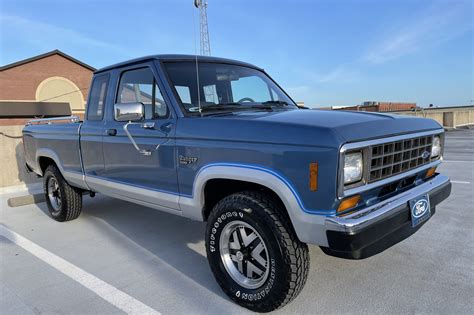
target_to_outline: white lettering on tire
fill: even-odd
[[[253,301],[260,300],[270,293],[270,291],[274,284],[276,274],[275,264],[275,260],[270,258],[271,267],[270,272],[269,279],[266,284],[259,292],[250,294],[242,292],[239,290],[235,290],[235,296],[244,300]],[[218,217],[211,230],[209,245],[210,252],[214,253],[216,250],[215,245],[217,237],[216,236],[218,230],[221,225],[224,224],[227,219],[231,218],[244,217],[244,213],[240,211],[238,212],[235,211],[231,212],[227,212]]]

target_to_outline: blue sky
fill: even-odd
[[[209,0],[208,14],[212,55],[236,59],[262,66],[283,86],[296,101],[304,101],[310,107],[359,104],[365,100],[417,102],[421,107],[430,104],[441,106],[468,105],[474,100],[473,66],[474,9],[472,0],[450,0],[438,1],[416,0],[314,0],[272,0]],[[40,0],[0,0],[0,53],[0,64],[6,64],[55,49],[59,49],[97,68],[128,59],[145,55],[164,53],[179,53],[194,54],[198,45],[198,13],[190,0],[93,0]]]

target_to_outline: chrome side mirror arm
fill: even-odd
[[[146,129],[154,129],[155,125],[155,123],[154,122],[150,122],[140,123],[130,121],[124,125],[123,128],[124,131],[134,147],[139,153],[145,156],[151,156],[151,154],[157,150],[160,146],[160,144],[159,144],[152,150],[141,149],[137,144],[128,129],[128,126],[133,125],[138,125],[143,128]]]

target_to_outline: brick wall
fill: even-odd
[[[416,103],[411,103],[391,102],[364,102],[364,105],[355,106],[340,108],[342,110],[362,111],[377,112],[387,112],[394,111],[411,110],[412,108],[416,108]]]
[[[35,100],[35,96],[37,88],[42,81],[51,77],[58,76],[66,78],[72,81],[80,88],[85,99],[87,96],[93,72],[90,70],[60,55],[52,55],[47,57],[1,71],[0,74],[0,100]]]
[[[380,112],[395,111],[409,110],[413,108],[416,108],[416,103],[407,103],[387,102],[379,102],[378,104]]]

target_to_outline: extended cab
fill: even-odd
[[[58,221],[72,220],[80,216],[83,193],[99,193],[207,223],[205,239],[209,263],[219,285],[237,303],[255,311],[271,311],[284,305],[296,297],[305,284],[309,266],[308,244],[319,245],[326,254],[351,259],[361,259],[379,253],[416,232],[435,212],[436,206],[450,195],[451,187],[450,178],[435,172],[442,159],[444,138],[443,128],[433,120],[364,112],[352,112],[299,109],[291,98],[261,69],[251,64],[219,58],[175,55],[161,55],[137,59],[101,69],[94,74],[84,122],[75,117],[30,121],[23,131],[27,168],[44,177],[44,191],[51,216]]]

